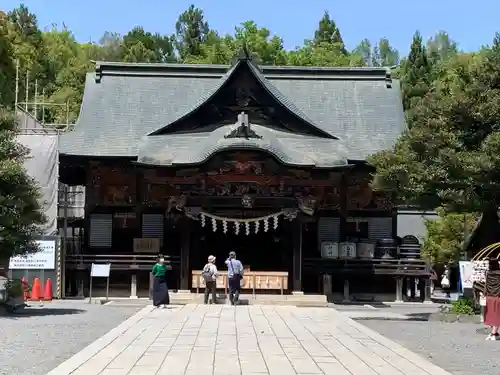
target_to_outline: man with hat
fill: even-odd
[[[236,254],[233,250],[229,255],[229,258],[225,262],[228,268],[228,281],[230,293],[229,298],[232,306],[238,303],[241,285],[241,281],[243,277],[243,266],[241,262],[236,259]]]
[[[210,293],[212,296],[212,303],[215,304],[217,303],[216,296],[216,279],[218,275],[218,271],[216,265],[215,266],[216,257],[211,254],[208,258],[208,263],[204,267],[202,272],[202,276],[205,282],[204,304],[208,304]]]

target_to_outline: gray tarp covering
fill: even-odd
[[[57,232],[58,196],[58,176],[59,172],[58,157],[58,136],[54,134],[47,134],[40,133],[34,134],[18,135],[18,141],[25,146],[30,149],[30,156],[26,162],[25,165],[30,176],[38,182],[41,188],[43,196],[41,204],[43,207],[48,220],[44,228],[44,235],[55,235]]]

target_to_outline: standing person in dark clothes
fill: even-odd
[[[154,277],[153,292],[153,305],[156,307],[160,307],[162,304],[165,309],[169,303],[169,296],[168,289],[166,281],[166,267],[164,263],[164,258],[160,256],[157,262],[152,269],[152,273]]]
[[[243,277],[243,266],[241,262],[236,259],[236,254],[234,251],[229,253],[229,258],[224,262],[228,268],[228,281],[230,293],[229,298],[232,306],[238,303],[241,286],[241,281]]]
[[[500,268],[498,259],[491,259],[489,262],[489,268],[486,275],[485,289],[484,292],[486,303],[484,310],[484,324],[491,327],[491,333],[487,336],[486,340],[496,341],[500,340],[499,330],[500,324]]]

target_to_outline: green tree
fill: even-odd
[[[391,46],[388,39],[384,38],[379,40],[378,44],[374,46],[372,54],[372,65],[379,67],[391,67],[399,64],[399,52],[395,48]]]
[[[414,34],[408,58],[402,62],[401,80],[403,99],[403,104],[405,111],[416,105],[417,101],[421,99],[429,91],[429,87],[431,76],[431,64],[429,63],[426,49],[422,42],[422,37],[418,31]]]
[[[155,34],[147,32],[141,27],[135,27],[123,37],[121,60],[129,62],[172,62],[176,60],[174,52],[173,37],[169,36],[163,36],[157,33]]]
[[[318,27],[314,34],[313,44],[316,46],[327,44],[337,45],[339,50],[342,54],[346,55],[348,54],[342,37],[339,29],[336,25],[335,21],[331,19],[328,11],[325,11],[323,16],[319,22]]]
[[[70,30],[64,27],[60,30],[55,27],[48,31],[43,33],[43,42],[46,53],[44,63],[50,75],[53,77],[50,83],[44,87],[46,97],[45,102],[52,105],[46,106],[43,114],[43,119],[45,123],[52,123],[64,125],[75,122],[79,112],[84,86],[86,73],[94,69],[94,65],[91,60],[99,59],[101,50],[99,46],[90,43],[86,44],[79,44]],[[40,120],[42,114],[38,112],[37,116]]]
[[[438,218],[434,220],[426,220],[425,224],[427,230],[421,252],[421,256],[432,264],[442,264],[455,263],[460,260],[463,249],[466,234],[471,233],[478,221],[478,216],[473,214],[463,215],[465,214],[447,213],[442,209],[438,209]]]
[[[5,106],[10,107],[14,104],[15,98],[15,63],[13,59],[13,49],[10,41],[8,37],[7,22],[5,14],[0,14],[0,106]]]
[[[500,202],[500,37],[497,34],[492,47],[485,49],[466,66],[459,60],[453,66],[455,70],[447,75],[448,80],[440,83],[437,89],[428,92],[410,113],[411,127],[397,142],[393,149],[381,152],[373,156],[370,161],[376,168],[373,184],[375,188],[393,192],[403,203],[431,209],[442,207],[449,212],[478,212],[495,217]],[[491,231],[497,231],[499,226],[497,219]]]
[[[364,65],[368,66],[372,66],[372,47],[371,42],[367,39],[365,39],[360,42],[352,52],[352,53],[362,57],[364,62]]]
[[[252,21],[247,21],[236,27],[235,31],[233,51],[238,54],[245,45],[260,64],[267,65],[286,65],[286,52],[283,46],[283,40],[276,35],[272,36],[270,30],[264,27],[260,28]]]
[[[427,43],[427,49],[430,60],[434,64],[441,61],[445,61],[452,57],[456,56],[458,53],[458,46],[456,42],[451,39],[447,32],[443,31],[439,31],[434,37],[429,39]]]
[[[229,35],[222,37],[218,35],[215,31],[211,30],[207,35],[204,43],[200,47],[201,53],[198,55],[190,55],[182,62],[187,63],[219,64],[229,64],[237,52],[235,50],[235,42],[233,37]]]
[[[99,41],[99,45],[101,48],[100,60],[107,61],[116,62],[121,60],[123,47],[122,45],[123,39],[119,33],[112,32],[106,31]]]
[[[7,17],[2,22],[2,26],[7,39],[10,41],[12,55],[12,59],[19,62],[19,73],[21,78],[19,82],[19,101],[26,101],[25,94],[25,81],[24,78],[28,72],[31,80],[38,79],[40,86],[43,86],[51,81],[52,77],[47,72],[44,63],[44,58],[45,52],[42,33],[38,28],[36,15],[30,12],[26,6],[22,5],[17,8],[7,13]],[[33,87],[29,92],[31,98],[33,94]]]
[[[342,52],[342,45],[329,43],[315,44],[316,43],[306,41],[304,46],[293,51],[288,54],[288,61],[289,65],[302,66],[323,66],[327,67],[356,66],[364,66],[364,57],[356,54],[346,55]]]
[[[0,219],[0,261],[5,261],[14,255],[37,251],[36,236],[41,234],[40,225],[45,224],[45,218],[39,205],[40,191],[34,180],[28,175],[24,166],[24,161],[29,151],[16,141],[16,131],[17,125],[13,113],[1,108],[0,110],[0,207],[1,212]]]
[[[177,51],[180,57],[181,61],[186,61],[192,56],[201,56],[202,52],[202,47],[210,30],[208,23],[204,18],[203,10],[192,5],[180,15],[176,23],[175,43]]]

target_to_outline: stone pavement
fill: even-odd
[[[189,375],[200,374],[227,375],[274,374],[278,375],[301,374],[370,375],[452,375],[399,345],[351,319],[345,314],[330,308],[302,308],[286,306],[269,306],[188,305],[177,309],[154,309],[148,306],[94,343],[46,375]]]

